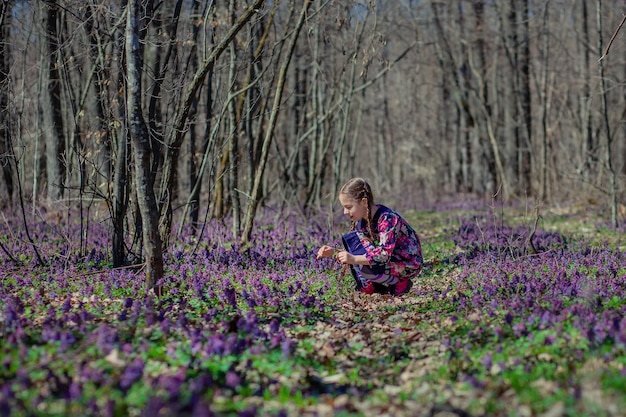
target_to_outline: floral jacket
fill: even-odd
[[[367,229],[366,221],[362,220],[358,222],[355,229],[360,240],[366,251],[366,257],[372,265],[386,265],[386,274],[400,278],[410,278],[419,274],[423,261],[420,241],[416,232],[403,217],[384,205],[378,205],[378,208],[372,220],[372,228],[378,235],[376,241],[372,242]]]

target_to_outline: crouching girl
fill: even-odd
[[[370,185],[363,178],[353,178],[343,185],[338,196],[344,212],[351,219],[351,231],[342,238],[344,249],[336,249],[326,244],[318,250],[317,259],[333,256],[340,262],[349,266],[356,281],[356,289],[366,294],[383,293],[402,295],[408,292],[412,285],[412,280],[420,273],[423,260],[420,241],[416,232],[400,214],[381,204],[375,204]]]

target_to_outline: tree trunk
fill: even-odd
[[[549,97],[547,86],[548,84],[549,60],[550,55],[549,50],[550,45],[547,27],[549,20],[549,5],[546,3],[543,18],[543,34],[542,61],[543,63],[541,96],[542,110],[542,114],[541,118],[542,124],[541,164],[539,200],[544,202],[548,197],[548,180],[547,176],[548,166],[548,131]]]
[[[114,92],[115,96],[109,102],[119,102],[119,107],[115,109],[109,109],[106,126],[109,142],[104,146],[116,148],[115,159],[112,166],[113,170],[112,178],[108,180],[113,182],[111,201],[111,208],[113,228],[112,249],[113,263],[115,267],[122,267],[127,261],[125,239],[131,192],[132,188],[131,183],[132,178],[129,171],[131,150],[127,121],[126,104],[124,100],[117,100],[117,91],[126,91],[126,81],[124,76],[118,76]],[[115,48],[119,62],[124,62],[124,37],[120,36],[114,39]],[[118,130],[109,119],[115,119],[115,110],[117,110],[118,119],[122,121]],[[102,81],[106,86],[106,81]]]
[[[145,259],[146,289],[156,289],[156,283],[163,275],[163,264],[162,247],[158,227],[159,214],[154,189],[155,176],[151,170],[152,154],[148,127],[144,121],[141,101],[142,93],[141,71],[142,65],[142,38],[140,34],[140,17],[149,18],[151,10],[151,3],[140,4],[140,0],[129,0],[128,4],[126,32],[127,94],[128,123],[133,150],[137,196],[143,231],[143,246]]]
[[[241,211],[239,191],[239,136],[241,129],[241,107],[237,106],[235,100],[231,100],[229,108],[229,144],[228,148],[229,158],[229,173],[230,195],[232,206],[232,228],[233,236],[238,236],[240,232]],[[239,90],[239,84],[236,79],[236,67],[239,60],[237,46],[235,42],[230,42],[230,51],[229,84],[232,94]],[[236,24],[235,9],[235,0],[230,0],[229,7],[229,13],[232,25]]]
[[[443,88],[451,93],[458,112],[457,125],[456,129],[458,133],[460,143],[462,147],[461,154],[462,161],[461,166],[462,177],[464,182],[463,188],[467,191],[472,192],[477,191],[475,188],[475,160],[478,156],[472,144],[472,140],[470,132],[474,127],[474,120],[469,110],[468,103],[468,94],[465,80],[459,74],[466,75],[468,71],[468,65],[465,61],[462,65],[455,62],[451,47],[446,37],[440,15],[440,8],[445,5],[432,2],[431,7],[433,14],[436,32],[439,39],[435,47],[438,61],[441,71],[451,76],[452,82]],[[464,30],[464,23],[462,13],[460,16],[460,30],[462,34]],[[461,71],[457,70],[461,67]]]
[[[471,107],[476,106],[480,111],[475,113],[476,124],[473,130],[473,141],[475,150],[481,155],[481,159],[476,159],[475,171],[480,177],[475,179],[475,185],[479,191],[495,194],[500,187],[508,197],[510,188],[501,158],[500,143],[496,134],[493,117],[493,104],[487,90],[487,83],[484,76],[487,72],[487,66],[485,48],[485,36],[484,32],[485,22],[484,10],[485,4],[483,0],[474,0],[472,4],[475,16],[475,25],[473,33],[477,39],[467,48],[469,55],[467,61],[472,72],[472,77],[467,78],[468,84],[472,86],[471,91],[474,91],[475,101],[470,102]],[[485,141],[486,137],[489,141],[489,147]]]
[[[222,220],[226,214],[227,209],[226,204],[226,178],[226,172],[230,153],[224,151],[219,161],[215,181],[215,197],[213,203],[213,217],[219,220]]]
[[[107,45],[102,43],[97,28],[97,11],[95,5],[89,4],[87,8],[87,15],[85,21],[85,30],[89,43],[89,55],[91,64],[94,68],[94,81],[92,85],[94,90],[92,100],[97,125],[95,135],[98,159],[95,163],[98,168],[96,185],[102,194],[108,196],[110,188],[109,184],[112,179],[112,152],[111,143],[114,136],[112,126],[110,102],[107,95],[107,86],[110,81],[110,72],[106,66]]]
[[[45,98],[42,104],[45,118],[45,123],[43,129],[46,140],[46,161],[48,188],[48,198],[53,201],[60,200],[64,194],[64,184],[66,169],[64,162],[65,158],[65,138],[61,92],[61,78],[59,68],[61,67],[59,46],[59,7],[56,0],[50,0],[44,3],[45,12],[46,40],[48,55],[47,88]]]
[[[0,122],[0,165],[2,169],[4,187],[0,187],[0,190],[6,189],[6,197],[0,191],[0,208],[2,208],[2,202],[5,201],[10,204],[13,199],[16,178],[11,154],[12,150],[12,124],[11,115],[12,113],[9,108],[9,80],[10,34],[12,10],[12,2],[9,0],[2,0],[0,12]]]
[[[520,163],[519,182],[522,189],[527,192],[527,195],[531,196],[537,194],[533,191],[532,182],[532,151],[533,149],[532,126],[530,72],[531,65],[530,48],[530,37],[529,22],[532,18],[528,4],[529,0],[521,0],[522,6],[522,11],[521,15],[523,20],[521,42],[519,46],[520,66],[519,70],[520,78],[519,86],[520,92],[521,107],[523,119],[524,133],[521,137],[523,141],[523,145],[520,150]]]
[[[513,194],[522,194],[524,186],[520,181],[522,144],[521,133],[522,127],[520,119],[520,98],[517,92],[520,91],[521,78],[519,68],[519,28],[517,4],[518,0],[509,0],[508,9],[497,9],[502,28],[502,42],[507,59],[508,65],[503,74],[503,88],[506,93],[504,107],[504,124],[505,134],[508,139],[505,144],[506,156],[506,170]],[[502,16],[507,15],[505,20]]]
[[[125,219],[128,208],[130,189],[130,185],[128,179],[128,140],[126,135],[122,135],[118,140],[115,167],[114,182],[112,200],[112,218],[113,228],[112,249],[113,263],[114,267],[119,267],[123,265],[125,261],[125,232]]]
[[[608,194],[610,199],[611,221],[614,228],[617,229],[619,225],[618,218],[617,176],[612,164],[612,141],[611,128],[609,118],[609,111],[607,101],[607,91],[605,78],[604,61],[600,59],[599,64],[599,74],[601,90],[602,110],[602,114],[604,126],[605,142],[604,162],[609,178],[609,189]],[[597,0],[596,4],[597,18],[598,44],[598,56],[602,56],[603,52],[603,34],[601,0]]]
[[[584,83],[580,106],[581,135],[582,139],[581,144],[581,152],[583,163],[582,175],[584,180],[589,181],[592,175],[592,171],[596,164],[596,159],[594,154],[596,146],[594,139],[591,112],[591,60],[590,47],[591,43],[589,29],[589,14],[587,1],[581,1],[581,22],[583,39],[579,42],[582,58],[581,63],[583,67],[581,72],[584,74]]]
[[[307,184],[308,190],[308,196],[307,200],[311,203],[319,204],[322,199],[321,195],[323,187],[326,157],[324,150],[323,134],[319,123],[314,122],[315,131],[312,138],[308,164],[308,171],[312,173]],[[323,95],[323,88],[322,75],[318,65],[313,65],[311,82],[312,90],[311,97],[313,113],[312,120],[316,121],[323,113],[323,105],[324,101],[321,96]],[[319,63],[322,55],[321,47],[322,48],[321,30],[318,26],[313,29],[315,34],[313,52],[313,62]]]
[[[158,172],[164,162],[163,141],[166,123],[164,113],[168,113],[167,108],[164,112],[163,88],[167,72],[172,70],[172,57],[177,54],[177,31],[182,4],[182,0],[176,0],[175,4],[171,1],[161,3],[157,9],[157,15],[151,22],[152,29],[159,35],[155,39],[166,39],[153,45],[144,51],[144,56],[147,62],[146,68],[152,68],[154,72],[154,79],[151,84],[148,108],[148,122],[151,138],[152,155],[153,153],[152,168],[153,172]],[[161,195],[158,203],[159,207],[165,204],[169,204],[177,199],[178,193],[177,175],[178,171],[178,158],[170,161],[173,165],[172,171],[173,175],[171,185],[165,195]],[[164,16],[171,16],[171,20],[166,24]],[[161,236],[163,244],[167,246],[167,239]],[[188,107],[192,107],[193,100]]]
[[[201,137],[198,133],[200,129],[199,123],[195,120],[198,113],[198,104],[201,97],[196,97],[193,101],[189,116],[192,121],[189,132],[189,166],[188,170],[190,187],[189,193],[188,204],[184,207],[189,213],[189,220],[194,234],[197,230],[199,215],[202,178],[199,171],[201,164],[198,163],[200,158],[204,153],[206,147],[204,144],[208,143],[208,134],[204,136],[203,143],[200,150],[198,150],[198,142]],[[199,49],[197,46],[200,25],[194,25],[192,29],[194,45],[191,52],[191,67],[194,73],[198,70],[199,64]],[[207,78],[208,95],[209,99],[206,119],[210,122],[211,78],[210,73]],[[200,0],[193,0],[192,15],[197,15],[200,11]]]

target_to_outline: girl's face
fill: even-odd
[[[345,194],[339,194],[339,200],[343,208],[344,214],[348,216],[351,221],[358,221],[367,217],[367,212],[368,202],[366,198],[360,200],[356,200]]]

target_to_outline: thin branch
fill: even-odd
[[[6,255],[15,265],[19,265],[20,263],[8,250],[0,240],[0,248]]]
[[[539,207],[538,204],[535,208],[535,217],[533,227],[527,239],[527,245],[529,245],[532,250],[533,254],[538,254],[538,252],[534,244],[534,239],[537,229],[539,220],[543,218],[542,217],[539,213]]]
[[[622,19],[619,25],[614,33],[611,38],[603,54],[599,59],[598,62],[600,62],[608,55],[609,51],[609,50],[617,35],[626,21],[626,14],[624,14]]]

